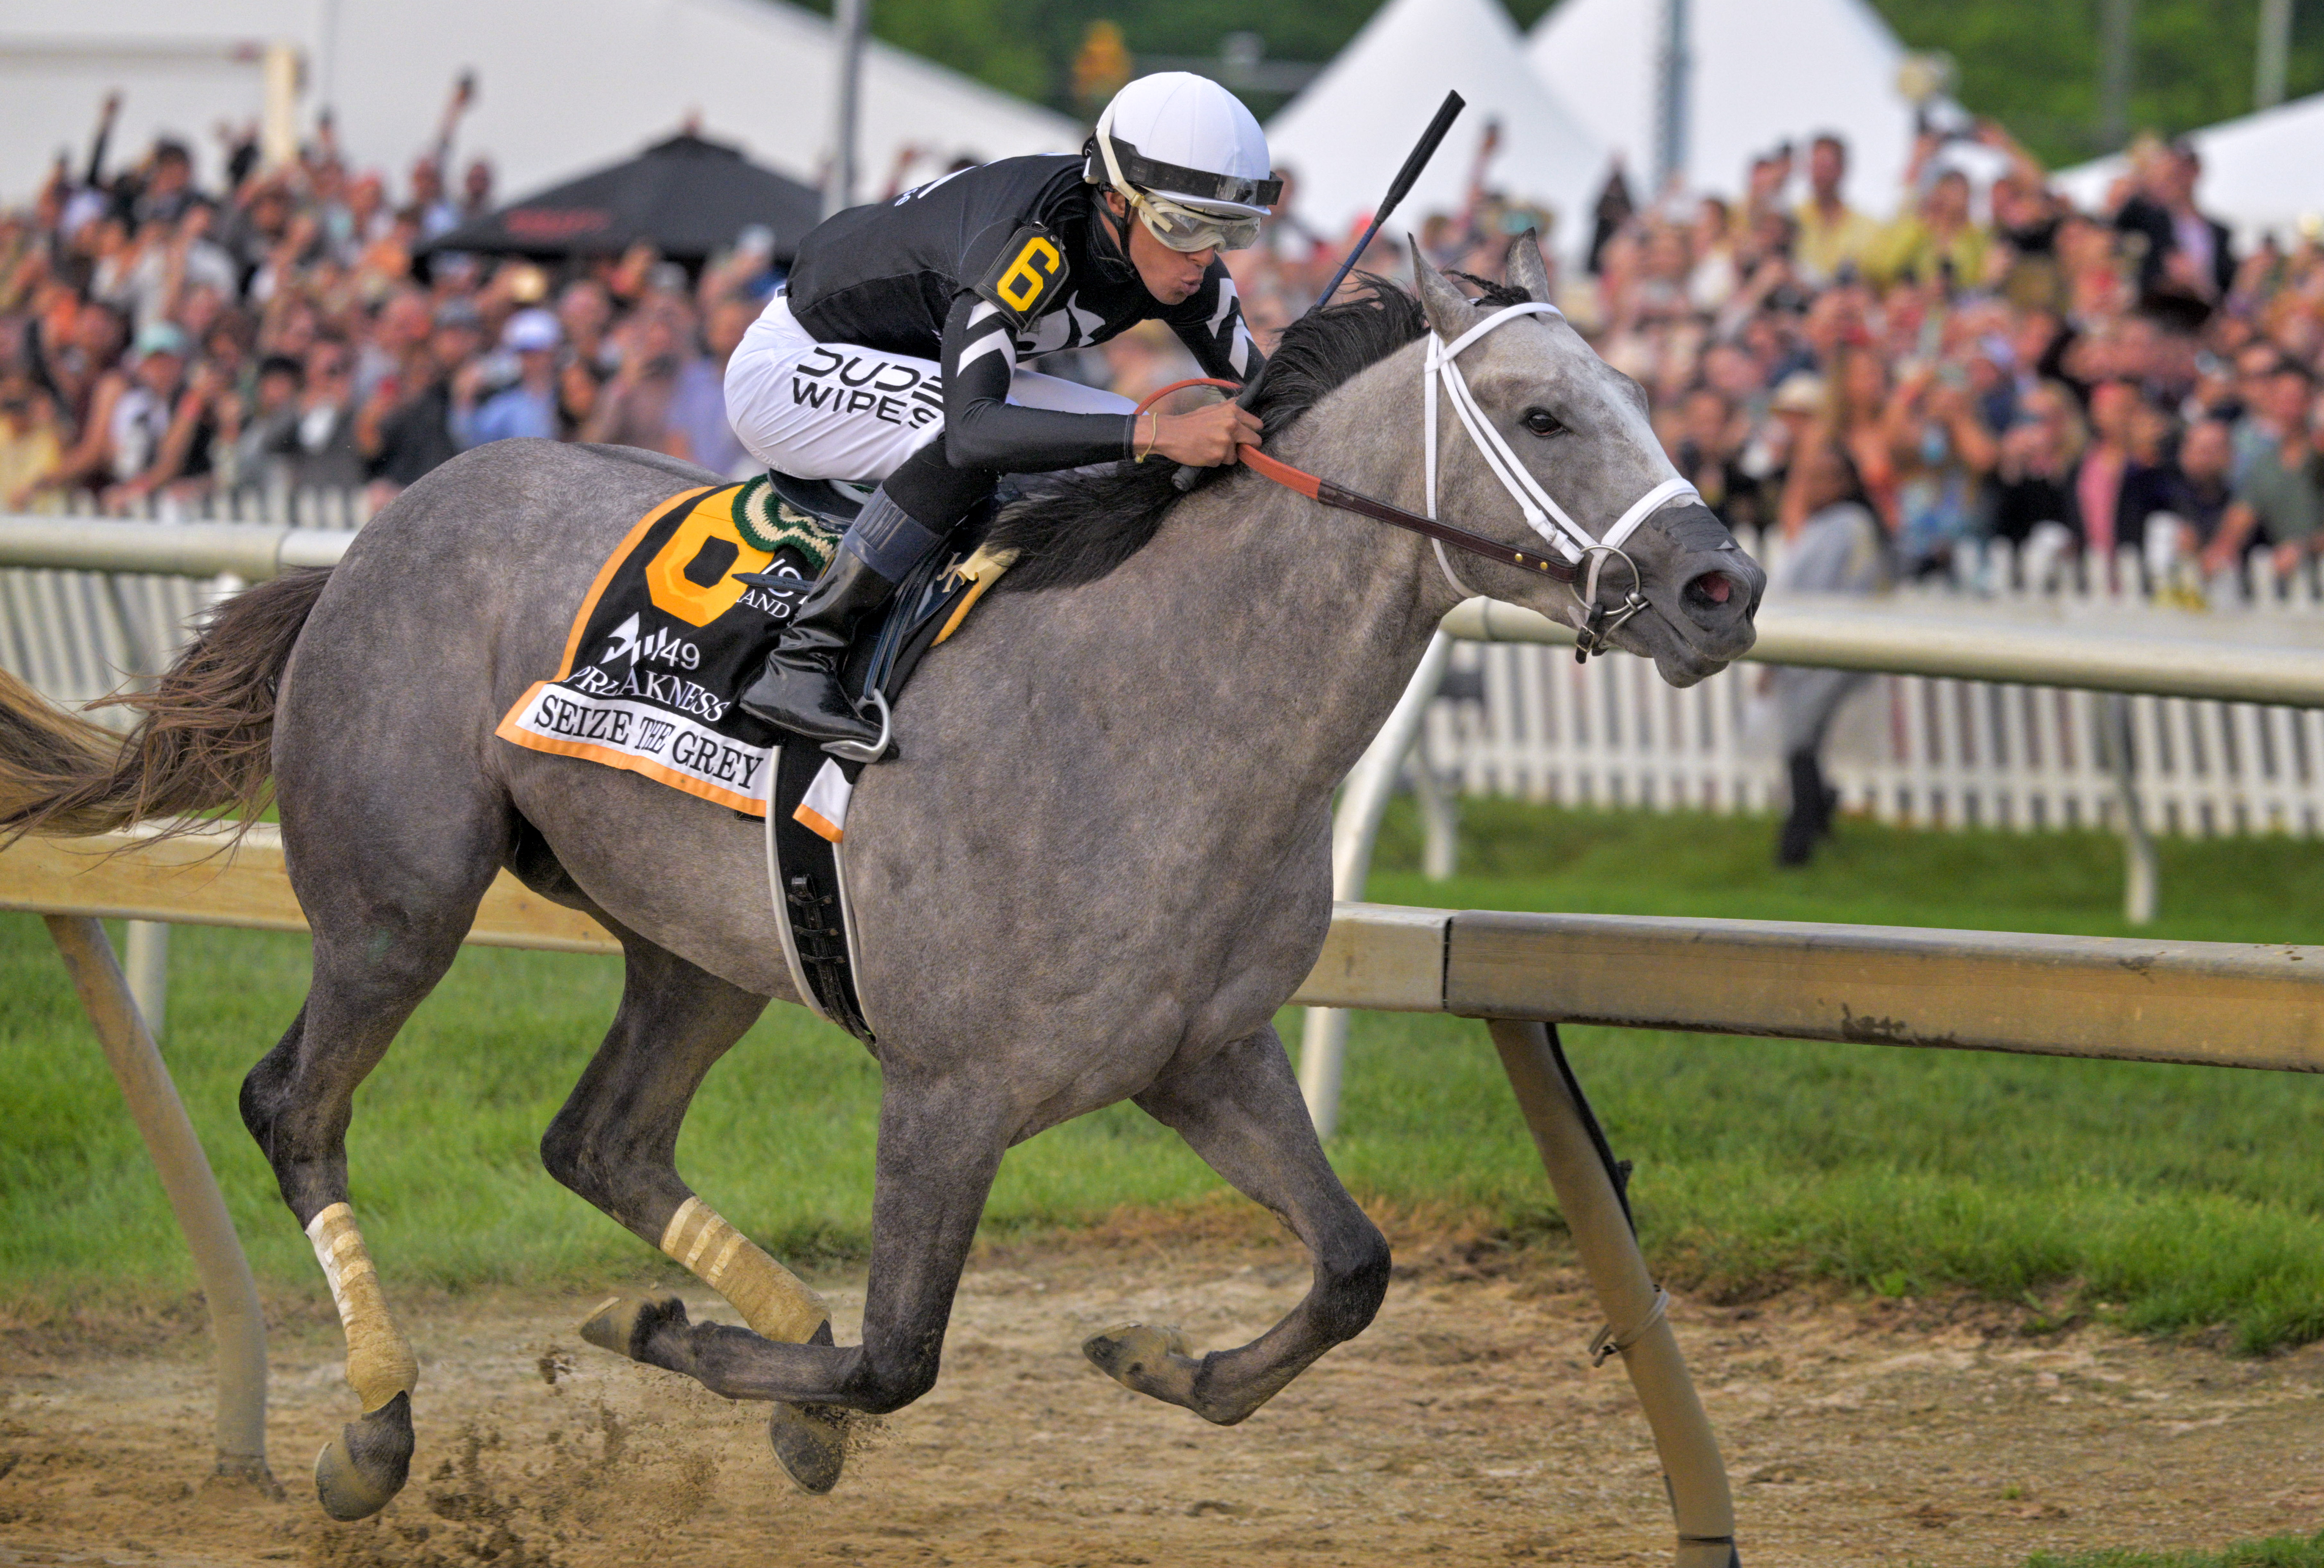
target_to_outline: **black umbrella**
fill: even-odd
[[[688,132],[653,145],[632,160],[588,174],[461,225],[429,242],[424,252],[453,251],[552,258],[620,253],[639,241],[650,243],[669,258],[696,262],[732,244],[744,227],[760,224],[773,231],[775,257],[787,260],[821,217],[820,193],[775,171],[750,163],[735,147],[709,141]]]

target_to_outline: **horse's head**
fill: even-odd
[[[1654,660],[1665,681],[1683,687],[1716,672],[1751,647],[1766,575],[1712,512],[1685,489],[1634,521],[1628,514],[1678,475],[1650,424],[1646,396],[1637,383],[1605,363],[1561,315],[1514,316],[1463,347],[1454,362],[1474,403],[1469,413],[1487,423],[1539,493],[1594,540],[1631,521],[1616,553],[1593,549],[1583,562],[1584,582],[1569,586],[1521,569],[1456,552],[1447,554],[1453,571],[1476,591],[1582,627],[1590,618],[1591,565],[1609,642]],[[1439,383],[1436,427],[1439,518],[1527,548],[1559,553],[1555,539],[1534,539],[1519,520],[1525,505],[1516,493],[1524,482],[1505,483],[1452,403],[1456,389]],[[1425,313],[1439,344],[1451,345],[1504,307],[1471,300],[1425,262],[1416,269]],[[1552,296],[1546,268],[1531,236],[1519,239],[1509,258],[1508,282],[1539,302]],[[1634,588],[1644,607],[1621,614]],[[1564,531],[1553,513],[1545,521],[1552,536]]]

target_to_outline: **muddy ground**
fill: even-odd
[[[1084,1334],[1130,1317],[1182,1324],[1201,1348],[1247,1338],[1298,1296],[1305,1274],[1284,1247],[1128,1240],[1102,1248],[985,1252],[964,1282],[936,1391],[867,1434],[838,1492],[821,1500],[792,1494],[765,1451],[761,1412],[580,1345],[571,1328],[597,1296],[535,1294],[429,1305],[410,1314],[422,1364],[414,1482],[378,1520],[342,1527],[321,1517],[306,1473],[311,1454],[352,1409],[332,1336],[308,1314],[275,1334],[271,1440],[282,1501],[211,1485],[207,1342],[182,1333],[140,1345],[81,1326],[0,1334],[0,1563],[299,1564],[318,1568],[607,1568],[632,1564],[1409,1564],[1667,1563],[1672,1532],[1647,1434],[1618,1367],[1591,1371],[1582,1349],[1599,1322],[1570,1269],[1441,1250],[1401,1271],[1379,1321],[1239,1429],[1221,1430],[1116,1388],[1075,1353]],[[1735,1476],[1747,1563],[2016,1564],[2035,1549],[2193,1546],[2324,1528],[2324,1345],[2260,1362],[2084,1326],[2037,1334],[2038,1316],[1969,1304],[1892,1303],[1800,1290],[1741,1307],[1680,1297],[1672,1314]],[[861,1307],[861,1277],[826,1279],[844,1328]]]

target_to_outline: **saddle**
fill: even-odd
[[[864,500],[853,493],[861,489],[868,496],[869,487],[862,485],[843,485],[834,481],[801,478],[770,470],[765,481],[777,504],[819,524],[836,534],[844,533],[859,514]]]
[[[767,823],[769,866],[794,986],[811,1008],[872,1044],[853,982],[844,862],[839,853],[849,798],[864,767],[895,752],[885,733],[878,747],[821,747],[764,724],[735,703],[828,563],[862,503],[847,486],[774,474],[751,482],[681,493],[646,514],[604,562],[576,615],[557,674],[533,684],[503,717],[495,734],[517,745],[632,771]],[[963,549],[926,561],[861,628],[842,669],[843,688],[882,717],[930,649],[951,634],[1009,563],[979,544],[995,508],[967,520]]]
[[[931,556],[902,583],[887,604],[858,626],[841,669],[842,690],[861,707],[869,706],[883,716],[930,648],[948,638],[1015,558],[982,549],[982,540],[1005,498],[997,492],[954,529],[955,549]],[[775,517],[787,528],[811,530],[831,541],[816,562],[817,576],[827,564],[839,539],[859,514],[871,486],[806,479],[770,471],[765,482]],[[795,611],[802,584],[794,576],[774,571],[736,574],[737,580],[782,595]],[[866,756],[843,742],[825,748],[845,761],[866,766],[893,753],[892,742]]]

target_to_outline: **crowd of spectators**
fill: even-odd
[[[2282,574],[2309,572],[2324,540],[2324,406],[2316,386],[2324,355],[2324,235],[2265,239],[2238,258],[2228,229],[2198,207],[2200,161],[2191,146],[2144,139],[2131,149],[2121,178],[2095,209],[2078,208],[2007,133],[1988,123],[1963,137],[1920,136],[1890,218],[1874,217],[1845,200],[1849,148],[1833,135],[1756,156],[1734,198],[1684,192],[1638,204],[1618,172],[1595,204],[1584,265],[1563,281],[1558,303],[1609,361],[1645,386],[1670,458],[1732,526],[1781,531],[1775,589],[1867,595],[1904,578],[1936,576],[1992,586],[2005,565],[2025,587],[2045,587],[2075,572],[2094,587],[2195,597],[2252,553]],[[1862,676],[1788,668],[1769,674],[1791,805],[1775,849],[1781,864],[1803,863],[1830,828],[1835,802],[1819,759],[1837,712]],[[1509,219],[1472,194],[1473,215],[1446,226],[1434,251],[1474,272]]]
[[[1730,525],[1799,533],[1815,512],[1851,505],[1874,522],[1882,580],[1968,572],[1987,559],[1974,540],[2010,540],[2024,579],[2051,582],[2076,568],[2112,573],[2121,549],[2140,550],[2148,581],[2188,593],[2253,551],[2292,573],[2324,547],[2324,235],[2265,239],[2239,258],[2229,230],[2196,206],[2200,160],[2190,145],[2142,138],[2098,209],[2077,210],[2023,146],[1989,122],[1968,135],[1920,137],[1892,217],[1876,217],[1845,201],[1849,148],[1831,134],[1753,158],[1740,192],[1637,200],[1618,169],[1588,215],[1586,262],[1561,280],[1559,305],[1608,360],[1646,386],[1669,456]],[[1306,306],[1349,236],[1317,235],[1299,224],[1296,180],[1260,246],[1228,258],[1261,339]],[[1551,253],[1575,252],[1548,212],[1493,195],[1480,178],[1495,150],[1488,129],[1465,209],[1425,219],[1420,247],[1438,265],[1497,278],[1511,236],[1536,229]],[[1120,390],[1157,385],[1184,373],[1158,333],[1110,351]],[[1366,265],[1395,272],[1401,260],[1383,244]]]
[[[1836,136],[1755,158],[1739,193],[1636,200],[1618,170],[1589,215],[1586,263],[1568,271],[1557,301],[1609,361],[1646,386],[1671,457],[1731,524],[1800,530],[1817,510],[1849,503],[1875,521],[1886,572],[1908,576],[1956,570],[1965,541],[1999,536],[2050,571],[2135,545],[2153,562],[2207,576],[2256,549],[2290,570],[2324,544],[2324,466],[2316,381],[2324,359],[2324,242],[2264,240],[2245,257],[2194,201],[2200,166],[2186,145],[2141,142],[2102,210],[2075,210],[2023,148],[1988,124],[1971,138],[1991,178],[1973,183],[1944,137],[1920,140],[1894,218],[1874,218],[1842,199],[1849,150]],[[464,92],[400,182],[343,158],[326,122],[288,167],[263,168],[252,134],[220,133],[225,179],[202,189],[188,146],[165,139],[120,168],[108,167],[109,104],[85,168],[59,165],[30,209],[0,215],[0,506],[56,506],[77,492],[120,512],[217,490],[365,486],[378,502],[469,446],[521,434],[640,445],[737,475],[750,466],[723,417],[723,365],[779,276],[751,242],[690,271],[644,247],[556,266],[420,248],[492,204],[491,164],[473,158],[455,189],[448,178]],[[1302,222],[1296,176],[1259,246],[1229,258],[1262,342],[1308,305],[1347,239]],[[1420,245],[1436,263],[1494,276],[1513,235],[1533,228],[1570,252],[1551,214],[1494,196],[1481,178],[1498,151],[1487,131],[1464,210],[1424,220]],[[1133,394],[1183,373],[1167,334],[1140,329],[1060,369]]]
[[[187,143],[166,138],[117,169],[106,158],[116,104],[107,103],[86,167],[58,164],[30,209],[0,214],[0,508],[54,509],[80,497],[121,512],[230,490],[367,489],[375,506],[460,450],[507,436],[542,436],[641,446],[733,473],[748,466],[724,420],[722,366],[773,285],[763,244],[746,244],[696,276],[645,245],[564,268],[421,247],[492,206],[494,177],[487,159],[472,158],[456,192],[447,186],[461,92],[434,143],[411,162],[399,188],[383,171],[351,167],[326,123],[289,167],[262,168],[254,131],[221,130],[222,189],[202,189]]]
[[[2005,130],[1985,123],[1967,136],[1919,138],[1892,219],[1874,218],[1842,199],[1849,149],[1834,135],[1755,158],[1739,196],[1688,196],[1637,206],[1618,173],[1597,203],[1585,270],[1565,281],[1560,303],[1609,361],[1646,386],[1670,456],[1729,522],[1799,531],[1821,507],[1853,503],[1876,520],[1887,571],[1904,577],[1955,572],[1983,558],[1968,542],[2005,538],[2036,576],[2073,567],[2110,573],[2124,546],[2142,550],[2147,570],[2192,586],[2257,549],[2288,573],[2324,545],[2324,461],[2317,451],[2324,347],[2324,245],[2312,235],[2288,247],[2271,236],[2239,259],[2227,228],[2197,207],[2200,160],[2189,144],[2141,140],[2098,210],[2077,210]],[[1488,199],[1483,221],[1457,226],[1471,248],[1494,226]],[[1961,164],[1990,171],[1980,188]]]

